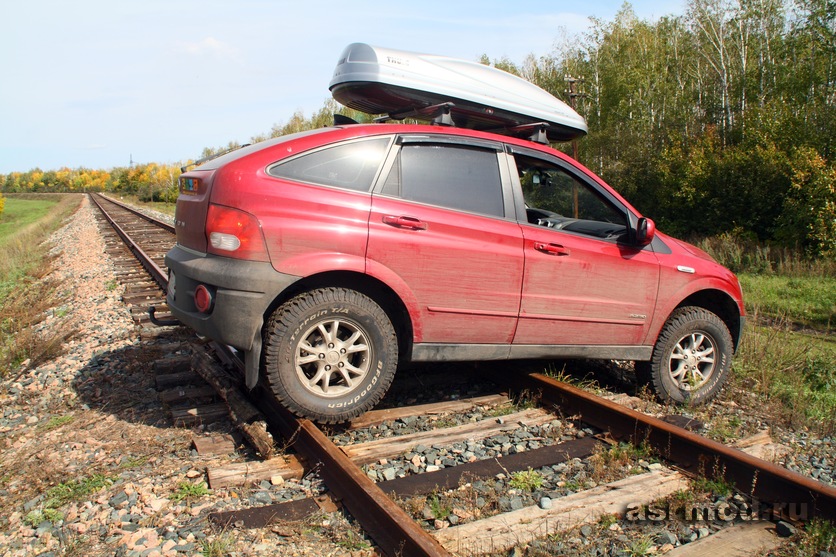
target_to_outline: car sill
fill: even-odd
[[[458,344],[420,343],[413,346],[412,353],[412,361],[417,362],[497,360],[524,359],[575,358],[638,360],[650,360],[653,346],[632,345],[628,346],[590,345],[512,345],[490,344]]]

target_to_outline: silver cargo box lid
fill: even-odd
[[[475,62],[455,58],[376,47],[361,43],[354,43],[346,47],[339,59],[329,86],[335,100],[348,107],[371,114],[384,114],[394,119],[412,118],[431,119],[438,112],[432,108],[447,103],[444,108],[456,126],[500,133],[514,134],[542,123],[542,128],[550,141],[565,141],[584,135],[588,130],[585,120],[567,104],[528,81],[498,69]]]

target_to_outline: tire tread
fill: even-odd
[[[395,331],[388,316],[382,308],[370,298],[354,290],[334,287],[327,287],[304,292],[291,299],[277,309],[271,316],[264,330],[264,354],[262,371],[273,394],[279,402],[294,413],[320,423],[329,424],[345,422],[362,414],[378,403],[386,393],[393,379],[397,360],[398,343]],[[315,411],[298,403],[290,394],[281,379],[278,369],[282,365],[280,352],[283,339],[296,324],[302,318],[315,307],[332,303],[347,303],[358,307],[370,313],[377,323],[385,325],[383,333],[385,345],[382,350],[390,354],[386,369],[381,377],[379,387],[361,404],[333,413]]]

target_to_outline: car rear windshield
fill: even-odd
[[[284,142],[291,141],[306,136],[326,132],[334,128],[320,128],[313,130],[309,130],[286,135],[245,146],[210,160],[194,169],[197,170],[214,170],[221,167],[226,164],[253,153]]]

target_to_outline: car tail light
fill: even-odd
[[[246,212],[219,205],[210,204],[208,210],[205,229],[209,244],[206,251],[213,254],[242,259],[261,261],[269,261],[266,245],[259,223],[255,216]]]
[[[202,313],[209,313],[213,306],[214,301],[212,293],[206,286],[201,284],[195,289],[194,298],[195,305],[198,311]]]

